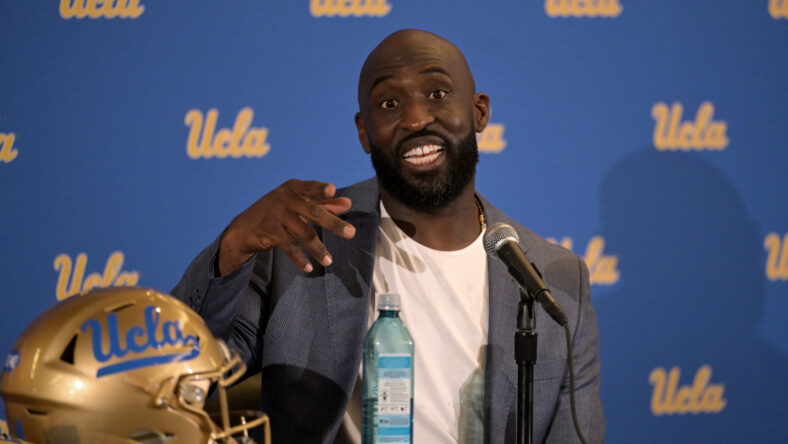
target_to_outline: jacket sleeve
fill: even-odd
[[[264,276],[257,276],[256,272],[266,268],[264,264],[270,260],[270,255],[254,256],[244,264],[225,276],[216,277],[216,262],[221,236],[195,257],[178,283],[171,292],[173,296],[185,303],[202,317],[215,337],[223,339],[231,349],[237,350],[247,366],[247,374],[251,374],[259,368],[261,359],[264,303],[267,280]]]
[[[579,297],[579,313],[573,333],[572,339],[572,351],[575,376],[575,398],[578,423],[587,443],[602,443],[605,435],[605,424],[600,395],[600,372],[598,328],[595,313],[591,302],[589,276],[586,265],[578,257],[580,278]],[[570,393],[569,374],[563,380],[557,413],[546,441],[550,443],[579,443],[580,441],[575,431],[570,406]]]

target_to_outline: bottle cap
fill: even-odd
[[[377,310],[395,311],[399,311],[401,308],[401,302],[400,295],[396,293],[383,293],[377,295]]]

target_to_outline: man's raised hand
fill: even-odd
[[[351,209],[351,200],[345,197],[333,198],[337,188],[332,184],[318,181],[303,181],[291,179],[266,194],[234,219],[226,229],[222,236],[218,259],[218,270],[221,275],[225,275],[244,263],[258,252],[264,252],[278,246],[298,267],[306,272],[312,271],[312,265],[301,250],[302,245],[320,264],[327,266],[332,262],[331,256],[310,223],[324,228],[346,239],[352,238],[355,234],[355,227],[335,216]]]

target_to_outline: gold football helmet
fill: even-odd
[[[234,412],[235,423],[231,422],[227,404],[226,388],[242,376],[246,368],[237,353],[232,353],[222,341],[215,339],[199,315],[178,300],[155,291],[141,288],[110,288],[87,292],[62,301],[40,315],[19,337],[6,359],[0,379],[0,388],[12,437],[36,443],[143,443],[148,444],[249,443],[248,429],[262,425],[266,444],[271,441],[267,416],[260,412]],[[203,408],[212,382],[215,384],[221,410],[217,425]]]

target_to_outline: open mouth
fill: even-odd
[[[429,163],[438,158],[444,152],[444,147],[439,145],[430,144],[415,147],[409,150],[405,153],[403,155],[404,160],[409,163],[415,165],[421,165]]]

